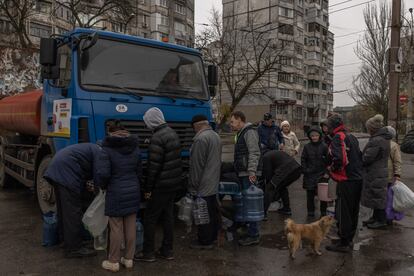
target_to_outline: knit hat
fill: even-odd
[[[205,115],[201,114],[200,114],[193,116],[193,117],[191,122],[193,126],[196,123],[204,121],[208,121],[208,119]]]
[[[376,114],[375,116],[371,118],[366,121],[366,128],[369,130],[376,131],[383,127],[384,127],[384,117],[380,114]]]
[[[280,127],[282,127],[286,125],[290,127],[290,123],[286,120],[284,121],[280,124]]]
[[[151,108],[145,113],[143,118],[145,123],[149,129],[154,129],[161,125],[166,123],[164,117],[164,116],[161,110],[155,107],[154,107],[152,108]]]
[[[311,139],[311,137],[310,137],[312,132],[315,132],[319,134],[321,138],[322,134],[322,132],[320,128],[316,126],[312,126],[314,127],[311,127],[309,131],[307,133],[308,138]]]
[[[343,125],[343,121],[342,116],[336,113],[334,113],[329,116],[328,117],[327,122],[328,128],[332,129],[333,130],[337,128],[342,125]]]
[[[386,126],[387,130],[392,136],[394,139],[396,136],[396,132],[395,128],[394,128],[391,126],[387,126],[387,128]]]

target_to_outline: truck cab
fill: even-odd
[[[143,121],[143,115],[150,107],[157,107],[163,111],[166,121],[179,135],[182,146],[182,155],[184,162],[188,167],[189,151],[194,134],[190,121],[195,114],[204,114],[212,122],[211,98],[214,94],[214,89],[217,82],[217,69],[212,66],[207,67],[209,74],[207,79],[201,55],[197,50],[180,46],[112,32],[78,28],[64,35],[41,40],[40,62],[42,66],[43,94],[41,99],[39,136],[27,135],[18,133],[18,137],[11,136],[2,138],[3,158],[3,165],[6,169],[5,176],[12,176],[27,186],[36,188],[40,208],[43,213],[54,210],[55,204],[53,189],[42,177],[47,165],[55,153],[68,145],[86,142],[95,143],[105,137],[108,123],[114,120],[119,120],[123,126],[133,134],[138,134],[143,161],[147,155],[146,151],[152,134]],[[20,160],[22,150],[30,157]],[[21,171],[28,170],[33,173],[21,175]]]

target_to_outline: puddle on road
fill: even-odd
[[[272,249],[287,250],[288,250],[288,248],[286,236],[284,231],[280,231],[275,234],[261,235],[261,240],[260,247]]]

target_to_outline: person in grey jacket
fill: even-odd
[[[217,199],[219,180],[220,182],[221,156],[221,141],[219,136],[210,126],[207,117],[203,115],[197,115],[192,118],[192,126],[196,134],[193,140],[190,156],[189,191],[192,195],[202,197],[207,203],[210,220],[209,224],[198,226],[198,240],[192,242],[190,247],[194,249],[212,249],[215,240],[216,240],[219,227],[219,208]]]
[[[377,114],[366,122],[366,126],[371,136],[368,143],[363,151],[363,155],[362,157],[364,169],[363,180],[363,186],[361,204],[366,207],[370,208],[374,210],[373,217],[364,223],[368,228],[373,229],[383,228],[387,225],[386,214],[385,210],[387,201],[388,169],[388,159],[390,155],[390,140],[393,138],[391,134],[384,125],[382,115]]]
[[[237,132],[234,154],[234,167],[240,182],[242,190],[247,190],[250,186],[255,184],[257,180],[257,176],[261,176],[262,172],[262,163],[260,147],[259,136],[257,132],[253,127],[251,123],[246,123],[246,117],[242,112],[237,111],[231,114],[231,120],[230,124],[232,129]],[[243,246],[254,245],[259,244],[260,240],[258,222],[247,222],[248,226],[248,235],[245,239],[239,240],[239,244]]]

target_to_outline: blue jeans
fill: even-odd
[[[257,222],[246,222],[248,225],[248,236],[251,237],[255,237],[259,236],[259,223]],[[242,188],[241,190],[243,191],[247,189],[252,185],[250,181],[248,176],[244,177],[241,177],[239,178]]]

